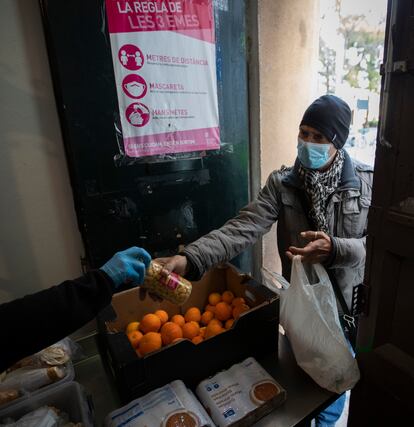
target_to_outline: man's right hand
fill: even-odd
[[[181,255],[174,255],[176,256],[155,259],[154,261],[164,266],[163,267],[162,274],[166,277],[169,273],[173,272],[179,275],[184,276],[188,271],[188,262],[186,257]]]

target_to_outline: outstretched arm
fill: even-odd
[[[231,260],[248,246],[253,244],[269,230],[278,217],[281,205],[280,194],[275,183],[276,177],[276,171],[268,178],[267,182],[255,200],[241,210],[238,215],[227,222],[220,228],[211,232],[185,247],[181,254],[170,258],[162,258],[158,260],[164,264],[166,272],[173,271],[187,277],[191,280],[197,280],[208,270],[218,264]]]
[[[94,318],[103,308],[110,304],[112,295],[123,283],[142,284],[146,269],[151,259],[148,253],[140,248],[130,248],[116,254],[99,270],[94,270],[79,278],[65,281],[61,284],[4,304],[0,305],[0,321],[2,325],[0,332],[0,340],[2,344],[0,352],[0,373],[22,358],[41,350],[72,333]]]

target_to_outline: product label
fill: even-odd
[[[175,273],[171,272],[168,276],[167,278],[162,278],[162,284],[168,288],[169,289],[174,291],[178,286],[180,282],[180,280],[179,276]]]

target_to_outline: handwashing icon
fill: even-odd
[[[127,119],[130,124],[136,127],[140,127],[144,126],[149,122],[150,118],[150,112],[147,106],[141,103],[134,103],[129,105],[125,113]]]

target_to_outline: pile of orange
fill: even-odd
[[[217,335],[232,327],[234,321],[244,312],[250,309],[243,298],[239,297],[235,297],[231,291],[225,291],[221,294],[216,292],[210,294],[204,312],[201,312],[199,308],[195,307],[191,307],[185,312],[184,316],[179,314],[173,315],[170,320],[167,312],[163,310],[158,310],[153,313],[147,314],[142,318],[140,322],[136,321],[128,323],[125,331],[131,344],[136,350],[137,354],[141,357],[164,346],[168,345],[182,339],[190,339],[194,344],[198,344],[207,339]]]

